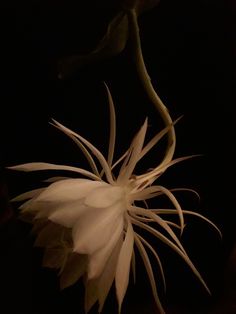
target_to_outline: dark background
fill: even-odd
[[[107,147],[108,119],[106,96],[102,82],[106,81],[110,86],[116,105],[118,129],[117,156],[124,150],[147,115],[149,119],[151,135],[160,129],[156,112],[146,98],[138,81],[128,50],[113,58],[82,68],[72,77],[63,81],[58,80],[57,62],[60,58],[78,53],[85,53],[93,49],[105,31],[107,23],[117,11],[118,1],[50,1],[9,1],[1,4],[0,92],[1,110],[0,120],[1,166],[1,281],[2,313],[41,313],[82,313],[83,288],[79,285],[60,293],[58,288],[56,274],[40,268],[41,252],[32,248],[33,239],[29,237],[30,227],[18,221],[16,209],[9,205],[7,199],[34,186],[35,179],[31,176],[9,172],[4,167],[24,162],[42,161],[72,164],[84,163],[74,145],[48,123],[52,117],[83,135],[104,151]],[[234,253],[236,219],[235,180],[236,171],[235,76],[235,1],[211,0],[190,1],[162,0],[159,6],[143,14],[139,19],[144,56],[153,84],[174,118],[185,115],[176,126],[177,138],[176,156],[200,153],[203,157],[176,166],[163,177],[162,184],[171,187],[185,186],[196,189],[201,195],[200,204],[187,198],[184,205],[188,209],[198,210],[216,223],[224,233],[222,242],[212,228],[192,218],[183,235],[183,242],[193,261],[208,283],[213,295],[210,299],[182,262],[167,250],[161,248],[165,253],[164,263],[167,275],[167,295],[160,293],[169,313],[236,313],[234,298],[236,289],[236,271],[232,264]],[[154,313],[151,294],[140,264],[137,286],[130,288],[124,306],[124,313]],[[106,307],[106,313],[115,313],[112,295]],[[155,161],[155,155],[150,156],[151,162]]]

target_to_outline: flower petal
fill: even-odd
[[[37,199],[37,201],[58,202],[62,202],[75,201],[83,198],[87,196],[90,191],[97,187],[101,186],[105,186],[108,184],[107,183],[99,181],[94,181],[86,179],[65,179],[67,180],[62,180],[54,183],[49,186],[43,193],[41,193]]]
[[[88,208],[82,202],[78,201],[66,204],[68,203],[62,205],[58,208],[52,212],[53,213],[49,215],[48,219],[55,223],[56,223],[68,228],[73,228],[73,227],[77,222],[80,217],[86,212]]]
[[[27,212],[31,212],[35,214],[35,219],[47,218],[54,212],[63,208],[64,204],[61,204],[57,202],[46,202],[36,201],[32,201],[32,203],[27,205],[28,206],[24,209],[23,213]]]
[[[129,218],[127,222],[128,223],[127,228],[125,239],[122,245],[121,251],[120,252],[116,271],[115,280],[116,292],[118,303],[119,308],[119,312],[120,314],[122,304],[128,285],[129,281],[130,267],[133,250],[134,240],[134,232],[131,224]]]
[[[80,255],[76,253],[72,253],[69,257],[63,270],[60,277],[60,288],[63,289],[68,287],[72,285],[78,281],[82,275],[86,272],[87,262],[87,256],[85,255]]]
[[[22,213],[28,213],[30,212],[35,214],[36,216],[38,212],[42,212],[42,216],[40,217],[48,217],[48,212],[50,212],[50,210],[55,208],[57,204],[54,203],[48,204],[45,202],[38,202],[33,198],[23,203],[19,208],[20,209]]]
[[[98,290],[99,308],[98,310],[100,314],[101,312],[107,296],[112,285],[113,281],[115,277],[116,269],[117,264],[120,251],[122,244],[123,239],[124,238],[120,237],[108,260],[106,264],[106,266],[98,280]]]
[[[42,229],[38,235],[34,244],[37,247],[45,247],[50,248],[60,246],[62,242],[63,236],[65,232],[65,228],[55,224],[51,223],[49,224],[48,224]]]
[[[50,183],[54,183],[61,180],[71,179],[70,177],[62,176],[54,176],[52,177],[51,177],[47,179],[43,180],[43,182]]]
[[[33,189],[35,190],[28,191],[19,195],[12,199],[10,200],[13,201],[23,201],[27,199],[30,199],[37,196],[47,188],[39,188],[37,189]]]
[[[119,219],[114,227],[114,229],[113,233],[107,243],[104,247],[97,251],[89,257],[88,274],[88,279],[90,279],[98,277],[104,269],[108,259],[117,243],[121,237],[123,230],[124,221],[122,216],[120,216]]]
[[[42,263],[43,267],[59,269],[62,267],[65,262],[67,258],[68,251],[66,248],[58,247],[54,248],[54,247],[52,248],[46,248],[45,253],[44,251],[43,261]]]
[[[93,279],[91,280],[87,280],[85,286],[86,284],[85,293],[85,313],[87,314],[94,305],[98,300],[98,296],[97,279]]]
[[[124,189],[117,186],[105,185],[103,186],[99,186],[88,194],[84,202],[87,206],[89,206],[97,208],[102,208],[110,206],[121,200],[124,196]]]
[[[114,228],[119,220],[119,217],[122,211],[123,207],[120,203],[118,203],[110,207],[104,208],[89,208],[87,213],[84,214],[78,221],[72,230],[72,235],[74,243],[74,251],[81,254],[92,254],[96,251],[102,248],[106,245],[110,238],[113,233]]]

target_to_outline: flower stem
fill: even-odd
[[[176,139],[175,132],[172,119],[166,107],[160,98],[157,94],[151,82],[151,80],[148,74],[142,53],[141,42],[139,34],[139,28],[137,19],[137,15],[135,10],[129,10],[128,13],[130,32],[133,50],[133,54],[136,67],[138,75],[150,101],[152,102],[160,114],[166,126],[173,124],[168,133],[168,147],[166,153],[160,166],[165,163],[167,163],[171,161],[174,154],[176,143]]]

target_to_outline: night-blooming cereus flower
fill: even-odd
[[[152,254],[159,266],[164,284],[165,280],[163,269],[159,256],[150,243],[138,231],[142,229],[147,233],[160,240],[176,252],[188,265],[203,285],[209,291],[203,279],[189,258],[173,229],[177,227],[182,234],[184,226],[184,214],[191,214],[202,218],[217,229],[213,223],[199,214],[182,210],[180,205],[171,191],[162,186],[153,184],[157,178],[170,166],[187,158],[181,158],[169,161],[168,151],[160,164],[143,174],[134,174],[136,165],[163,137],[173,125],[169,125],[145,144],[145,137],[147,129],[147,119],[133,139],[130,146],[120,159],[113,164],[116,132],[115,111],[110,92],[107,87],[110,111],[110,135],[108,155],[107,161],[98,149],[83,137],[54,120],[53,125],[67,135],[77,144],[86,157],[91,167],[92,171],[70,166],[42,163],[30,163],[11,167],[11,169],[24,171],[55,170],[70,171],[83,176],[82,178],[55,177],[48,179],[49,186],[30,191],[16,197],[13,201],[24,201],[20,208],[25,216],[31,216],[34,225],[33,230],[37,233],[36,244],[45,248],[44,266],[60,269],[60,282],[62,288],[70,286],[83,276],[86,288],[85,299],[85,309],[87,313],[98,300],[99,306],[98,312],[101,312],[105,301],[114,280],[120,313],[122,303],[129,283],[130,267],[135,273],[135,263],[134,244],[137,247],[145,266],[156,304],[162,314],[164,310],[158,296],[154,275],[148,253]],[[147,200],[164,194],[173,205],[173,209],[149,209]],[[179,225],[162,218],[162,214],[178,214]],[[115,179],[113,170],[120,164],[119,173]],[[141,207],[142,202],[145,206]]]

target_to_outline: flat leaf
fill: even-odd
[[[89,65],[116,55],[123,51],[126,45],[127,40],[128,36],[128,23],[126,14],[122,13],[118,13],[111,21],[108,25],[107,30],[104,36],[100,41],[95,49],[91,52],[85,55],[75,55],[68,57],[63,58],[59,61],[58,65],[59,69],[59,78],[66,78],[77,71],[83,66]]]

